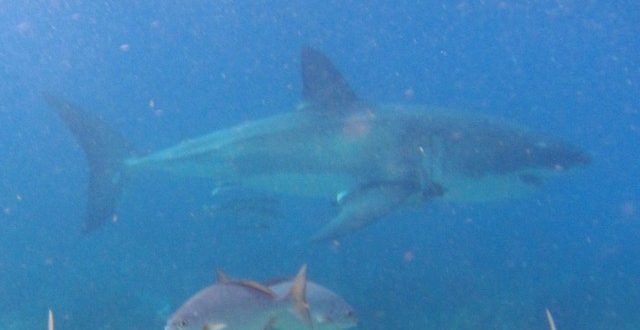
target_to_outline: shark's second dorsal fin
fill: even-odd
[[[348,111],[360,101],[351,88],[330,60],[322,53],[310,47],[303,47],[301,54],[302,75],[303,83],[303,94],[304,100],[310,104],[312,109],[316,109],[321,111],[340,112]]]

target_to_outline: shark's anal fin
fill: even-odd
[[[359,101],[356,95],[341,74],[327,57],[319,51],[309,47],[302,48],[301,56],[303,87],[303,92],[304,100],[309,103],[311,109],[340,113],[348,111],[354,107]]]
[[[115,217],[115,208],[123,187],[125,177],[124,168],[124,159],[133,154],[130,144],[121,135],[107,125],[97,116],[85,111],[78,106],[64,100],[45,94],[44,97],[49,106],[53,108],[72,133],[85,153],[89,166],[88,204],[86,208],[84,232],[91,232]]]
[[[342,236],[368,225],[382,217],[389,214],[408,199],[412,195],[420,191],[420,186],[410,181],[390,181],[386,182],[371,183],[364,185],[342,197],[339,202],[341,207],[339,214],[328,224],[312,237],[312,240],[317,241],[332,239]]]

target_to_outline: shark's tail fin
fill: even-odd
[[[106,124],[97,116],[87,112],[74,104],[50,95],[43,95],[46,101],[57,113],[72,133],[83,150],[88,161],[89,171],[88,203],[85,216],[84,232],[93,231],[115,217],[115,210],[117,202],[122,190],[124,178],[124,160],[133,153],[129,143],[121,135]]]

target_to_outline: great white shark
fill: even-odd
[[[335,200],[339,208],[336,216],[314,236],[315,240],[333,239],[352,232],[388,215],[404,205],[429,201],[437,198],[453,201],[483,201],[514,196],[536,189],[548,178],[588,164],[591,157],[582,150],[558,139],[534,132],[496,118],[417,107],[375,105],[359,98],[329,59],[320,52],[311,48],[304,48],[301,53],[301,63],[303,86],[303,103],[294,111],[250,122],[179,143],[175,146],[144,156],[137,156],[125,138],[94,115],[67,101],[51,96],[44,96],[76,138],[87,157],[90,170],[87,206],[84,231],[94,231],[115,216],[117,202],[127,177],[139,171],[158,170],[181,176],[210,178],[218,185],[230,185],[255,188],[275,193],[320,197]]]

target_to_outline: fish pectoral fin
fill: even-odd
[[[221,330],[226,328],[228,326],[224,323],[206,323],[208,324],[204,325],[202,330]]]
[[[340,200],[341,209],[339,213],[332,221],[313,236],[312,241],[318,241],[336,238],[350,233],[370,224],[380,218],[389,214],[405,201],[413,194],[420,191],[420,187],[412,181],[390,181],[386,182],[376,182],[368,183],[346,194],[341,193]]]

